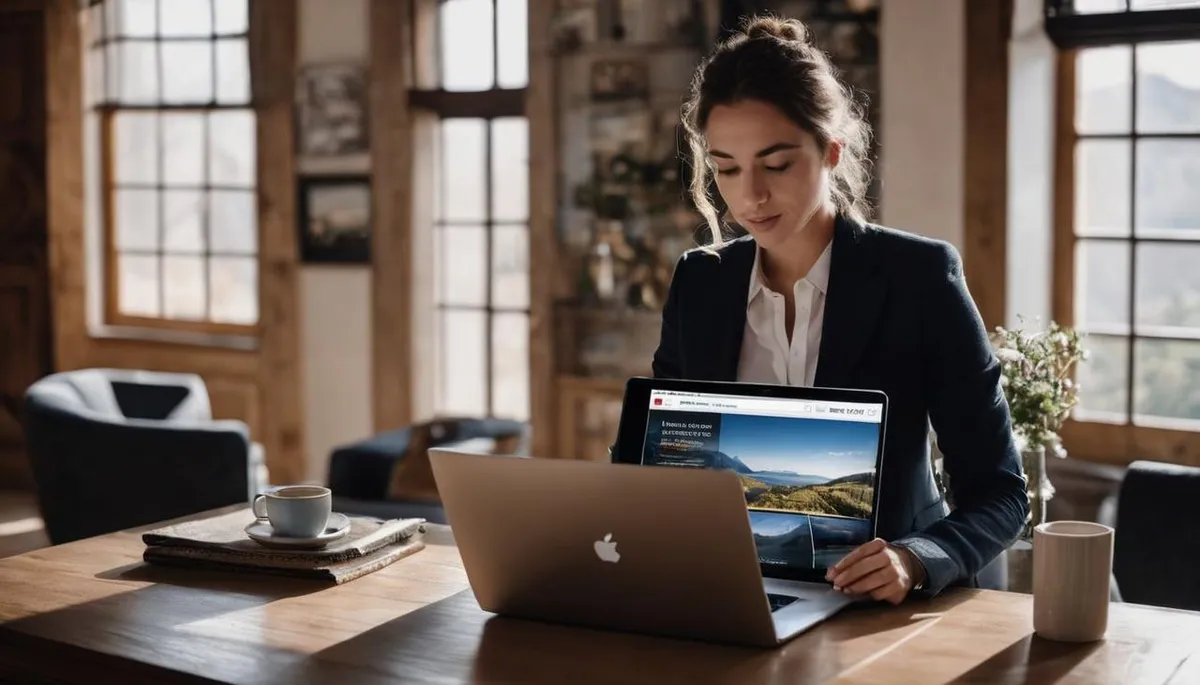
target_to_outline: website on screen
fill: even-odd
[[[850,403],[781,398],[746,397],[670,391],[652,391],[641,463],[649,465],[733,470],[741,481],[760,560],[765,564],[802,568],[826,568],[871,537],[870,515],[876,482],[875,464],[882,425],[882,404]]]

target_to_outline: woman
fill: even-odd
[[[664,309],[660,342],[652,363],[655,377],[879,389],[890,398],[876,539],[852,551],[826,574],[837,590],[897,603],[915,590],[930,596],[953,584],[976,585],[975,575],[1015,539],[1028,513],[1025,483],[1000,382],[1000,369],[965,283],[958,254],[950,244],[867,223],[865,201],[869,129],[850,96],[799,21],[760,17],[750,20],[698,68],[684,116],[693,162],[692,195],[712,231],[712,244],[689,251],[678,261]],[[956,507],[950,512],[933,479],[927,435],[930,422],[937,434]],[[748,234],[734,240],[722,237],[723,219],[740,225]],[[706,192],[713,174],[722,210]]]

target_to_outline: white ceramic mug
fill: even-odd
[[[1069,642],[1088,642],[1102,639],[1107,631],[1110,596],[1110,581],[1113,563],[1114,529],[1098,523],[1079,521],[1056,521],[1039,524],[1034,530],[1033,549],[1033,620],[1035,633],[1046,639]]]
[[[308,485],[296,485],[275,488],[256,497],[253,503],[254,514],[261,521],[268,522],[277,534],[288,537],[308,538],[317,536],[325,530],[331,513],[332,504],[331,489],[322,486]]]

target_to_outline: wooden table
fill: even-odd
[[[476,606],[448,528],[431,526],[428,548],[383,570],[341,586],[263,576],[247,577],[144,565],[138,531],[108,535],[0,560],[0,682],[109,683],[542,683],[976,683],[1200,683],[1200,614],[1114,603],[1108,639],[1095,644],[1070,645],[1047,642],[1032,635],[1030,596],[988,591],[954,590],[935,600],[853,609],[776,650],[754,650],[565,627],[492,617]]]

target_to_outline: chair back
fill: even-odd
[[[1200,610],[1200,518],[1193,507],[1200,499],[1200,468],[1137,460],[1129,466],[1122,481],[1116,506],[1116,532],[1114,544],[1114,573],[1123,601],[1189,610]]]

